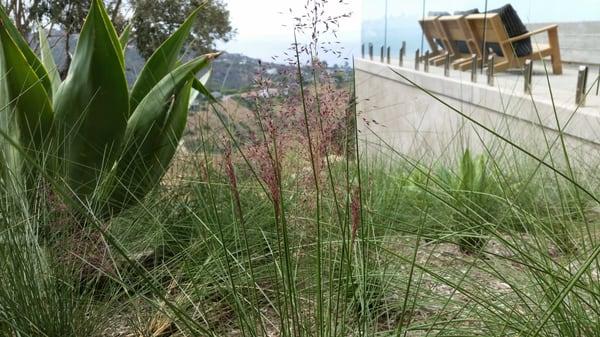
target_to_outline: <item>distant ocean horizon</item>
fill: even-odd
[[[419,49],[428,49],[427,42],[422,40],[422,33],[416,17],[399,16],[388,18],[388,30],[386,35],[385,30],[385,20],[376,20],[364,21],[362,27],[361,42],[368,46],[369,42],[373,44],[375,56],[379,54],[381,46],[389,46],[392,50],[392,55],[398,54],[402,42],[406,42],[407,53],[412,53]]]
[[[236,39],[226,43],[219,43],[216,49],[223,50],[232,53],[237,53],[245,55],[249,57],[260,59],[267,62],[281,63],[285,63],[286,55],[292,56],[290,49],[293,43],[293,35],[288,39],[279,37],[271,37],[251,39]],[[340,36],[339,44],[335,43],[326,45],[332,49],[337,50],[342,54],[339,58],[330,52],[321,51],[320,58],[325,61],[330,65],[338,64],[343,65],[346,61],[351,65],[353,56],[360,57],[361,49],[361,39],[359,34],[350,34],[346,36]]]

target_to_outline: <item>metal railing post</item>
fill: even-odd
[[[373,44],[371,43],[369,43],[369,57],[372,62],[373,59]]]
[[[477,56],[476,54],[472,54],[471,59],[471,82],[477,83],[477,69],[478,67]]]
[[[576,104],[579,106],[584,106],[586,102],[586,91],[588,75],[588,70],[589,70],[588,66],[580,66],[579,69],[578,74],[576,94]]]
[[[597,81],[596,94],[597,97],[600,93],[600,65],[599,68],[598,77]]]
[[[444,75],[445,77],[449,77],[450,75],[450,63],[451,57],[450,59],[450,54],[448,51],[445,53],[444,64]]]
[[[424,59],[424,70],[425,72],[429,72],[429,64],[430,54],[429,50],[425,52]]]
[[[406,53],[406,43],[404,40],[402,43],[402,47],[400,48],[399,57],[399,66],[402,67],[403,65],[404,57]]]
[[[494,86],[494,75],[495,55],[496,54],[492,53],[488,56],[487,69],[487,84],[490,86]]]
[[[361,53],[363,60],[365,57],[365,46],[364,42],[361,46]]]
[[[417,70],[418,72],[420,65],[420,52],[418,48],[415,53],[415,65],[414,63],[415,70]]]
[[[390,64],[391,62],[391,47],[388,46],[387,49],[387,64]]]
[[[383,63],[384,61],[384,46],[381,46],[380,49],[380,62]]]
[[[532,90],[532,80],[533,68],[533,64],[532,60],[528,59],[525,61],[524,74],[524,93],[529,94],[531,94]]]

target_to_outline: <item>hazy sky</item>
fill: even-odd
[[[232,24],[237,31],[236,37],[227,44],[220,44],[218,48],[231,52],[241,53],[266,60],[275,55],[281,55],[293,40],[293,31],[289,26],[294,15],[301,15],[305,11],[303,7],[307,0],[225,0],[230,11]],[[412,23],[411,34],[420,37],[420,29],[416,20],[422,15],[423,1],[427,10],[444,10],[451,11],[476,7],[484,9],[485,0],[330,0],[330,14],[352,11],[352,17],[341,22],[339,40],[345,49],[344,56],[349,57],[360,54],[361,20],[383,20],[386,1],[388,2],[388,15],[391,27],[395,24],[394,19],[402,18]],[[600,0],[488,0],[489,8],[495,8],[509,2],[515,6],[524,22],[560,22],[569,21],[600,20]],[[407,39],[407,36],[393,37],[397,40]],[[290,14],[289,8],[294,11]]]
[[[293,41],[293,31],[289,25],[293,22],[291,18],[296,15],[304,13],[305,0],[225,0],[230,11],[232,25],[238,31],[233,41],[226,44],[220,44],[219,48],[231,52],[236,52],[267,60],[276,55],[280,55]],[[353,11],[352,17],[341,22],[339,40],[345,49],[344,54],[348,56],[359,53],[361,26],[361,0],[344,0],[342,5],[339,0],[331,0],[331,14]],[[289,13],[292,8],[293,14]]]
[[[515,8],[524,22],[555,22],[600,20],[600,0],[488,0],[488,9],[495,9],[509,2]],[[409,17],[420,17],[425,3],[425,12],[432,11],[445,11],[452,12],[461,9],[477,8],[483,11],[487,0],[387,0],[389,16],[394,17],[404,16]],[[386,0],[358,0],[364,3],[362,16],[367,20],[377,19],[383,16]]]

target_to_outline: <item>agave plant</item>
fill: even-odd
[[[61,80],[44,31],[39,29],[41,58],[36,55],[0,6],[0,130],[2,134],[0,148],[0,175],[4,188],[19,191],[35,189],[36,180],[30,178],[41,173],[83,209],[94,209],[100,217],[112,216],[135,204],[156,186],[165,173],[175,153],[186,124],[189,102],[193,89],[209,96],[202,82],[195,78],[196,74],[207,67],[216,54],[205,55],[185,63],[179,60],[181,51],[199,11],[192,13],[176,32],[161,45],[146,63],[130,91],[126,82],[124,53],[129,33],[128,28],[119,38],[101,1],[94,0],[81,31],[72,62],[65,79]]]

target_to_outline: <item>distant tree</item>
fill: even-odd
[[[103,0],[105,5],[118,32],[122,31],[129,20],[133,27],[132,37],[142,56],[147,59],[166,38],[175,31],[190,13],[202,5],[202,11],[193,28],[187,50],[197,54],[206,53],[215,48],[215,41],[220,40],[227,41],[235,34],[230,23],[229,12],[222,0]],[[92,0],[0,0],[1,4],[24,36],[28,36],[34,29],[36,22],[42,23],[50,30],[54,31],[59,30],[64,36],[64,47],[66,58],[66,62],[60,74],[64,77],[71,61],[71,36],[78,33],[81,29]]]
[[[69,52],[71,45],[71,36],[79,32],[86,16],[92,0],[0,0],[0,2],[19,30],[24,36],[28,36],[32,31],[37,22],[46,25],[51,30],[59,29],[64,35],[66,62],[62,70],[63,76],[70,65],[71,59]],[[124,17],[121,12],[121,8],[124,4],[124,0],[104,0],[104,3],[109,11],[114,24],[120,29],[124,26]]]
[[[71,63],[71,56],[69,52],[71,47],[71,36],[77,33],[81,30],[84,21],[91,4],[91,0],[36,0],[30,10],[36,20],[43,22],[48,21],[51,26],[58,26],[64,34],[66,62],[61,72],[61,76],[64,77]],[[114,19],[114,23],[120,26],[118,23],[124,20],[119,20],[119,10],[123,0],[104,0],[104,3]]]
[[[0,4],[14,22],[17,28],[25,35],[31,32],[37,22],[44,24],[57,25],[66,31],[78,31],[81,27],[86,14],[92,0],[0,0]],[[121,12],[122,6],[130,0],[104,0],[105,5],[111,14],[113,20],[119,24],[123,24],[123,17]]]
[[[229,17],[229,12],[224,3],[220,0],[131,0],[134,11],[132,21],[135,43],[141,54],[144,58],[148,58],[152,53],[170,34],[174,32],[190,13],[201,5],[203,8],[193,28],[187,50],[198,54],[202,54],[214,50],[216,40],[229,41],[234,34]]]
[[[75,32],[80,30],[91,4],[91,0],[33,0],[30,9],[31,14],[38,20],[47,19],[49,22],[61,25],[63,29]],[[128,0],[103,0],[104,3],[114,24],[121,28],[124,22],[124,17],[121,11],[122,7]]]
[[[12,18],[15,25],[19,31],[23,34],[27,34],[31,25],[31,22],[36,20],[32,16],[29,10],[31,6],[36,4],[42,0],[35,0],[27,2],[27,3],[21,0],[0,0],[0,4],[11,18]]]

